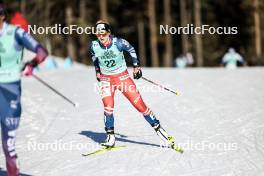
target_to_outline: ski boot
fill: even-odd
[[[174,149],[174,150],[179,152],[182,153],[183,153],[183,150],[175,144],[175,142],[173,136],[169,135],[161,126],[159,123],[153,126],[153,127],[155,130],[157,134],[161,139],[163,141],[169,146],[167,147]]]
[[[106,140],[102,143],[100,144],[103,146],[107,148],[111,148],[115,146],[115,137],[114,130],[106,130],[107,134],[107,136]]]

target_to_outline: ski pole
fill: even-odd
[[[32,74],[33,77],[41,83],[47,87],[58,95],[71,104],[75,107],[78,107],[78,104],[73,102],[73,101],[68,98],[54,88],[40,78],[34,74]]]
[[[154,81],[148,79],[142,76],[142,79],[157,86],[161,88],[174,94],[178,96],[181,94],[179,93],[181,92],[177,91],[176,92],[170,89],[159,84],[154,82]]]

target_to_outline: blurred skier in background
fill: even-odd
[[[46,50],[33,38],[21,28],[7,23],[5,22],[6,16],[6,11],[4,3],[0,3],[0,109],[1,129],[1,133],[2,145],[6,160],[7,176],[19,176],[19,170],[17,162],[17,156],[15,148],[16,138],[16,134],[19,124],[21,113],[21,70],[23,70],[23,75],[29,76],[32,75],[33,68],[39,64],[44,61],[48,54]],[[23,64],[22,60],[23,50],[24,47],[31,51],[37,53],[34,59]]]
[[[243,57],[238,53],[236,52],[234,48],[229,48],[227,53],[224,55],[222,59],[222,63],[221,64],[225,66],[225,67],[229,69],[234,69],[238,67],[236,66],[240,66],[245,64]]]
[[[139,61],[136,53],[134,47],[129,44],[125,39],[114,37],[116,36],[111,35],[110,24],[106,21],[98,21],[96,24],[97,40],[92,41],[90,49],[93,62],[95,67],[96,77],[99,82],[100,88],[100,92],[104,106],[104,117],[105,129],[107,136],[106,141],[100,144],[107,147],[113,147],[115,144],[114,121],[114,117],[113,113],[114,109],[114,99],[115,91],[118,90],[122,92],[123,94],[138,111],[142,114],[145,119],[153,128],[156,132],[158,136],[170,146],[173,146],[174,144],[173,138],[162,128],[159,121],[149,107],[147,107],[135,85],[128,72],[125,59],[123,52],[128,52],[132,58],[133,68],[133,75],[134,79],[139,79],[142,77],[142,73]]]
[[[28,26],[29,24],[25,17],[24,17],[22,13],[17,11],[18,12],[15,12],[10,21],[10,24],[12,24],[21,28],[25,31],[28,32]]]

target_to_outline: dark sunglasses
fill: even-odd
[[[103,37],[107,36],[108,33],[104,33],[100,34],[100,33],[95,35],[98,37],[102,36]]]

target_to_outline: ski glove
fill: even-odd
[[[142,76],[142,72],[140,67],[139,66],[135,66],[134,69],[133,75],[134,79],[140,79]]]
[[[23,68],[22,69],[22,74],[26,76],[31,76],[33,74],[33,70],[38,64],[35,59],[32,60],[25,63]]]
[[[99,83],[100,81],[101,75],[102,74],[98,72],[97,74],[96,72],[96,78]]]
[[[37,45],[36,52],[36,57],[32,59],[32,60],[25,63],[22,69],[22,74],[26,76],[31,76],[33,72],[33,69],[36,67],[46,59],[48,55],[48,53],[45,48],[43,48],[40,44],[38,47]]]

